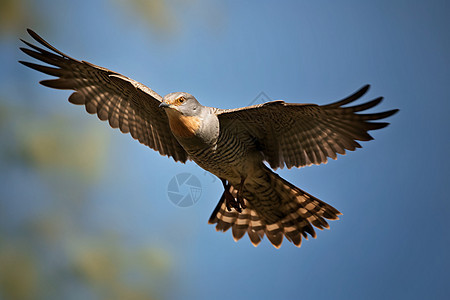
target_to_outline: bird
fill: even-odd
[[[346,98],[326,105],[290,103],[280,100],[234,109],[224,109],[202,106],[193,95],[186,92],[173,92],[162,97],[150,88],[121,74],[85,61],[75,59],[56,49],[32,30],[26,29],[30,35],[40,46],[21,40],[29,48],[20,48],[24,53],[46,65],[23,61],[18,61],[27,67],[58,78],[42,80],[40,84],[54,89],[75,90],[68,98],[69,103],[84,106],[88,114],[96,114],[100,120],[109,122],[110,126],[130,135],[141,143],[178,162],[192,161],[221,180],[224,190],[208,222],[215,225],[217,231],[226,231],[231,228],[233,239],[238,242],[246,233],[255,248],[265,236],[274,247],[279,248],[285,238],[299,248],[303,239],[316,238],[315,228],[321,230],[330,228],[327,220],[337,220],[341,214],[337,209],[297,187],[274,172],[278,168],[289,168],[325,164],[329,158],[336,160],[338,156],[362,147],[357,141],[368,141],[374,139],[368,132],[386,127],[390,123],[378,121],[396,114],[398,109],[374,113],[360,113],[376,106],[382,101],[383,96],[361,104],[353,104],[369,90],[368,84]]]

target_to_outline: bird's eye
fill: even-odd
[[[179,97],[178,100],[179,103],[183,103],[185,100],[185,98],[183,97]]]

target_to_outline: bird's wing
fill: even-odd
[[[272,168],[294,167],[301,167],[306,165],[326,163],[329,156],[335,160],[338,154],[345,154],[345,150],[354,150],[361,147],[357,141],[367,141],[373,139],[368,133],[368,131],[382,128],[390,124],[385,122],[373,122],[390,116],[396,113],[397,109],[376,113],[361,114],[357,113],[373,107],[382,102],[382,96],[363,104],[346,107],[342,107],[358,99],[366,92],[370,86],[366,85],[351,96],[334,103],[320,106],[313,104],[290,104],[280,100],[237,109],[225,110],[218,109],[217,112],[220,124],[247,139],[251,138]]]
[[[186,162],[188,155],[171,133],[167,117],[163,109],[159,108],[162,97],[152,90],[142,84],[113,71],[97,66],[85,61],[80,61],[72,58],[53,47],[29,28],[28,33],[39,43],[50,50],[51,52],[22,40],[29,48],[20,48],[23,52],[36,59],[55,67],[45,66],[23,61],[19,61],[26,66],[49,75],[58,77],[57,79],[45,80],[39,82],[45,86],[57,89],[75,90],[69,98],[69,102],[79,105],[84,105],[88,113],[97,115],[99,119],[104,121],[108,120],[111,127],[118,128],[124,133],[130,133],[133,138],[164,155],[171,157],[176,161]]]

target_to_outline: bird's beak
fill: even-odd
[[[164,102],[163,102],[158,106],[161,108],[169,108],[170,106],[170,105]]]

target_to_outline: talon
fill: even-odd
[[[244,198],[242,197],[243,196],[239,197],[239,194],[237,199],[238,205],[239,205],[243,208],[241,209],[245,209],[247,208],[245,204]]]
[[[235,205],[236,201],[234,197],[233,197],[229,191],[230,186],[228,182],[226,180],[222,179],[221,179],[224,189],[224,191],[221,198],[225,198],[226,207],[229,212],[231,212],[231,207],[235,208],[236,204]]]
[[[233,207],[237,212],[242,212],[241,206],[243,208],[245,208],[245,205],[241,205],[243,204],[243,202],[236,200],[228,190],[225,190],[222,196],[223,198],[224,196],[226,205],[228,211],[230,212]]]
[[[226,206],[228,211],[231,211],[231,208],[235,206],[235,204],[236,200],[234,198],[228,190],[225,190],[223,194],[224,198],[225,196]]]
[[[229,191],[230,185],[226,180],[222,179],[221,178],[224,189],[221,199],[225,198],[225,203],[227,209],[230,213],[233,207],[237,212],[241,213],[243,208],[244,210],[246,207],[244,199],[242,195],[243,191],[243,184],[245,179],[241,179],[241,184],[238,191],[237,200]]]
[[[239,202],[236,200],[235,199],[234,206],[235,210],[240,213],[242,212],[242,208],[240,206]]]
[[[241,178],[241,180],[237,195],[237,202],[238,206],[242,207],[242,209],[245,209],[246,207],[244,199],[242,194],[243,194],[245,178]]]

